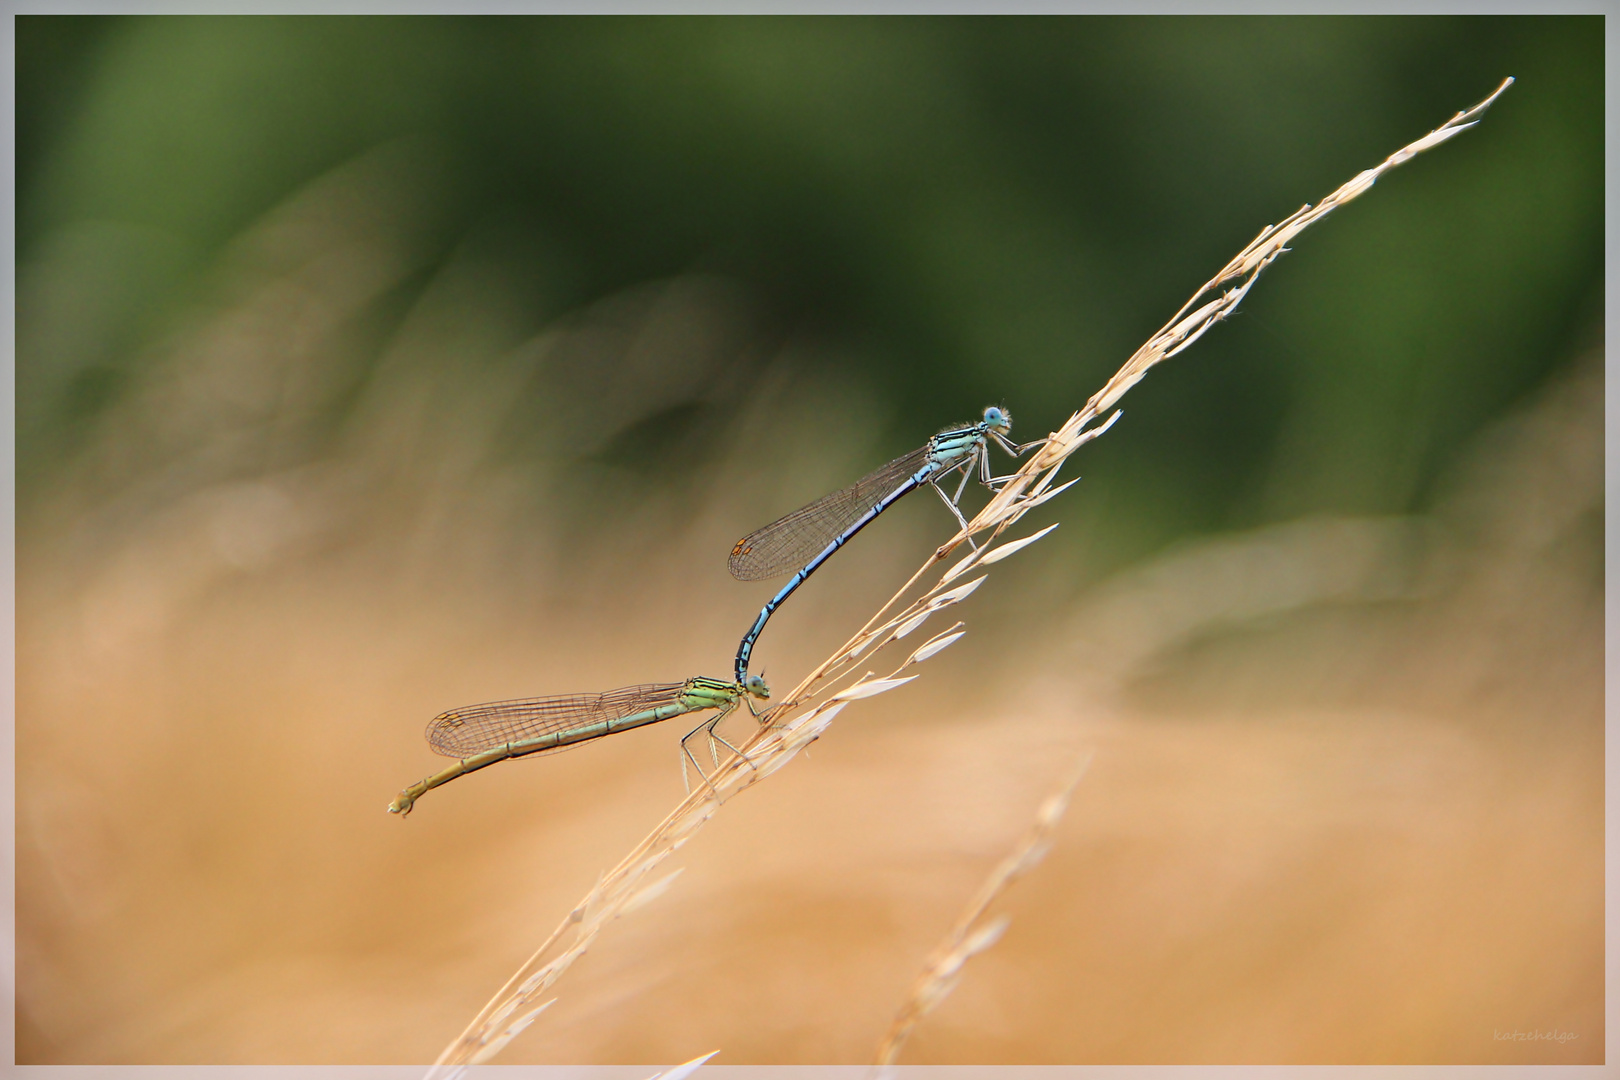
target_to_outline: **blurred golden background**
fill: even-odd
[[[22,1063],[409,1063],[430,1061],[573,905],[682,795],[674,726],[658,724],[571,754],[497,766],[427,796],[406,822],[383,812],[395,791],[441,766],[420,737],[428,718],[456,704],[728,673],[736,641],[776,585],[735,583],[723,566],[734,538],[997,402],[1026,441],[1056,426],[1251,235],[1472,104],[1510,73],[1519,80],[1476,130],[1405,167],[1301,240],[1227,323],[1130,393],[1121,423],[1076,459],[1085,480],[1026,523],[1064,522],[959,608],[971,632],[901,691],[851,706],[809,754],[728,807],[679,854],[673,890],[605,932],[501,1063],[675,1063],[719,1047],[718,1064],[866,1062],[927,954],[1078,754],[1096,751],[1045,863],[998,902],[1012,926],[907,1044],[904,1063],[1590,1063],[1603,1061],[1602,23],[1595,19],[498,19],[18,18],[17,1060]],[[842,641],[952,529],[926,495],[888,513],[777,614],[754,665],[783,689]]]

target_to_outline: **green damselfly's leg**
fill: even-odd
[[[683,784],[690,793],[690,786],[686,771],[686,764],[689,760],[713,793],[714,787],[707,780],[700,765],[687,747],[688,740],[701,731],[705,732],[713,766],[716,770],[721,763],[717,746],[723,746],[753,768],[755,763],[746,753],[719,734],[716,729],[734,710],[734,706],[697,725],[682,738],[681,747],[683,752],[682,765]],[[760,695],[749,694],[741,698],[757,722],[764,723],[764,716],[755,707],[753,698]],[[748,680],[759,678],[751,675]],[[764,696],[768,697],[768,690]]]

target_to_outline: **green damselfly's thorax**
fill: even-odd
[[[752,674],[739,682],[731,682],[703,677],[697,677],[687,680],[681,700],[692,707],[733,707],[739,699],[746,697],[769,699],[770,691],[763,678]]]

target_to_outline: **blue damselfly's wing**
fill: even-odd
[[[733,576],[744,581],[768,579],[803,567],[834,539],[924,466],[930,448],[926,445],[878,468],[852,485],[828,494],[737,541],[727,564]]]
[[[596,694],[574,694],[486,703],[450,710],[431,720],[425,733],[433,751],[453,758],[466,758],[512,742],[525,741],[606,722],[679,703],[687,683],[634,685]]]

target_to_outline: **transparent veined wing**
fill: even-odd
[[[800,568],[857,520],[924,466],[930,449],[926,445],[876,469],[852,485],[833,492],[761,528],[736,543],[727,564],[733,576],[744,581],[768,579]]]
[[[486,703],[449,710],[434,718],[427,727],[426,738],[433,751],[450,757],[465,758],[488,751],[510,742],[527,741],[607,722],[635,714],[678,704],[687,685],[683,683],[643,684],[592,694],[573,694]]]

